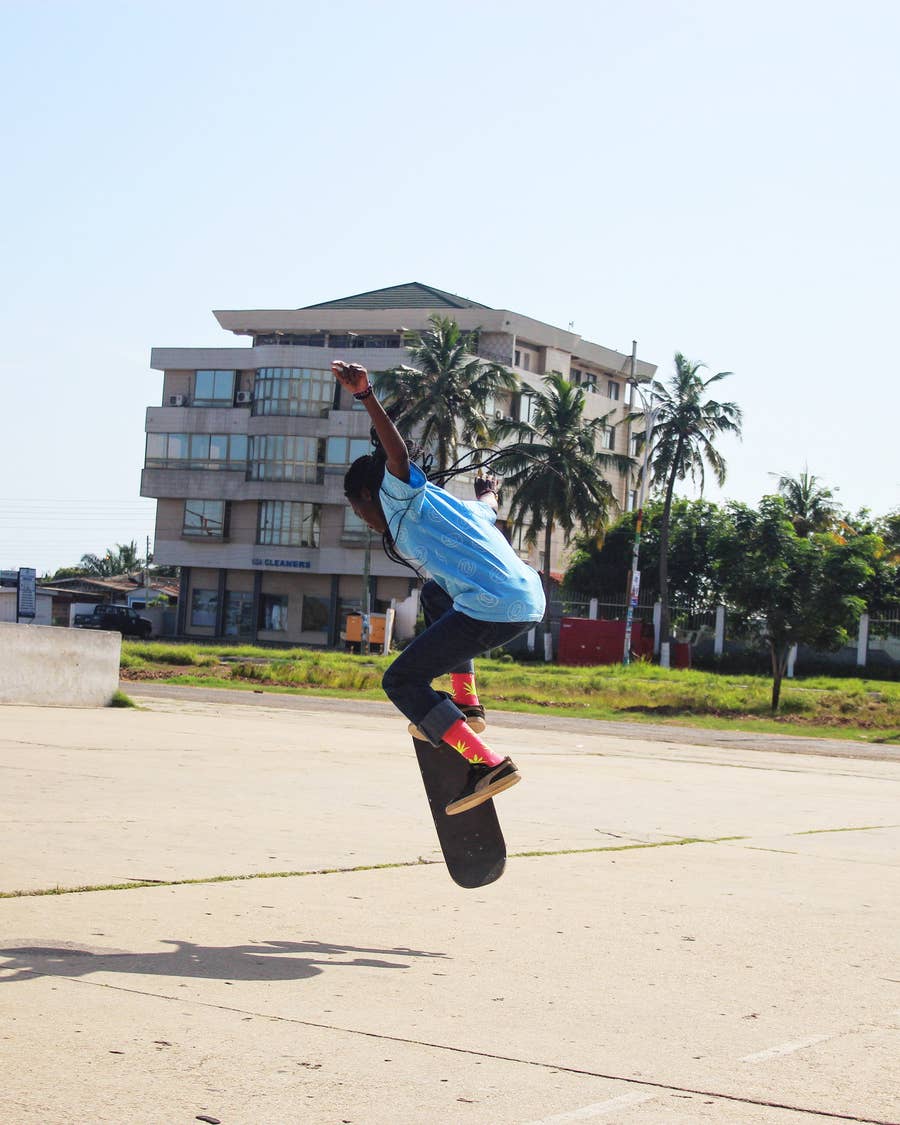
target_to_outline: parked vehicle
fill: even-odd
[[[88,614],[76,614],[72,625],[77,628],[96,629],[118,631],[124,636],[149,637],[152,631],[152,623],[146,618],[140,617],[133,608],[119,605],[99,604],[94,607],[93,612]]]

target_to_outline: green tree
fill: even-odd
[[[668,571],[671,515],[675,484],[689,477],[700,484],[701,492],[705,481],[705,467],[709,467],[719,485],[724,484],[727,463],[715,447],[715,441],[723,434],[741,435],[742,412],[735,402],[720,402],[705,398],[708,388],[729,376],[731,372],[719,372],[704,380],[699,373],[705,364],[689,361],[682,353],[674,353],[675,371],[666,384],[655,380],[650,384],[655,414],[649,457],[653,486],[662,490],[663,502],[660,530],[659,563],[659,588],[661,603],[661,641],[670,640],[671,622]],[[645,419],[641,412],[633,412],[627,420]],[[642,439],[646,437],[646,431],[636,433]]]
[[[434,452],[436,470],[444,471],[458,459],[461,445],[486,445],[491,443],[493,418],[489,416],[489,407],[495,395],[515,391],[520,383],[514,373],[501,364],[489,362],[468,352],[470,339],[453,319],[434,315],[430,319],[430,328],[422,333],[420,342],[409,349],[413,366],[403,366],[373,375],[374,386],[403,434],[414,433],[425,449]]]
[[[41,580],[50,581],[84,576],[87,572],[83,566],[75,566],[71,567],[59,567],[52,575],[48,574]]]
[[[829,532],[798,535],[782,497],[766,496],[757,510],[738,504],[729,505],[727,523],[721,531],[717,560],[725,598],[736,614],[747,620],[759,620],[770,655],[773,683],[771,707],[777,713],[790,647],[802,643],[823,651],[835,650],[848,642],[849,632],[865,608],[864,587],[872,572],[872,560],[882,543],[875,536],[857,536],[846,542]]]
[[[137,570],[142,566],[142,561],[138,555],[136,542],[132,541],[128,545],[117,544],[115,548],[108,548],[104,555],[87,554],[83,555],[80,561],[85,574],[97,577],[109,577],[129,573]]]
[[[900,509],[895,509],[884,516],[874,518],[868,509],[863,508],[842,522],[842,534],[849,540],[856,536],[876,537],[882,547],[876,553],[872,563],[873,571],[865,586],[863,594],[867,611],[874,618],[893,616],[900,608]]]
[[[718,579],[715,562],[721,511],[715,504],[702,499],[692,500],[679,498],[673,501],[670,524],[668,575],[671,607],[676,612],[690,613],[713,604],[718,595]],[[565,576],[565,584],[570,590],[601,598],[613,592],[617,599],[626,591],[632,560],[636,512],[629,512],[620,517],[600,541],[588,536],[579,537]],[[641,544],[642,592],[648,600],[658,596],[659,548],[663,509],[662,501],[653,501],[645,507]]]
[[[784,500],[786,508],[798,534],[803,536],[832,529],[838,521],[839,507],[834,497],[834,492],[823,484],[821,480],[806,469],[796,477],[783,474],[778,476],[777,485],[778,492]]]
[[[605,525],[615,501],[610,484],[603,474],[611,470],[628,471],[632,459],[598,449],[609,415],[585,420],[585,392],[555,371],[542,378],[547,390],[533,393],[532,421],[508,421],[498,424],[495,436],[502,446],[492,466],[511,490],[509,515],[515,529],[527,528],[525,541],[535,545],[543,532],[543,580],[549,608],[551,538],[555,527],[563,531],[566,544],[577,530],[597,535]]]

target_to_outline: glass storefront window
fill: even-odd
[[[328,626],[329,608],[329,599],[326,597],[307,594],[303,596],[301,628],[304,632],[311,631],[326,631]]]
[[[288,618],[288,595],[261,594],[259,628],[266,631],[286,631]]]
[[[253,604],[253,593],[243,592],[227,591],[225,596],[224,611],[224,633],[228,636],[250,636],[253,632],[252,614]]]
[[[191,599],[191,609],[190,622],[192,626],[215,628],[218,603],[218,595],[216,590],[202,589],[193,589]]]

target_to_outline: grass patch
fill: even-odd
[[[137,705],[132,698],[119,689],[116,689],[107,706],[115,708],[137,708]]]
[[[900,739],[900,683],[819,676],[783,682],[781,712],[773,717],[770,710],[771,681],[767,676],[735,675],[697,670],[673,670],[646,663],[583,668],[485,659],[478,662],[479,693],[489,706],[508,711],[612,720],[680,724],[717,729],[735,729],[892,743]],[[190,685],[378,699],[384,698],[380,682],[393,657],[305,649],[275,650],[254,646],[200,645],[170,645],[158,642],[125,642],[122,675],[124,680],[159,680]],[[449,677],[435,685],[449,689]]]

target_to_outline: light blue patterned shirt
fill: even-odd
[[[479,501],[467,503],[429,482],[418,466],[410,463],[410,482],[405,484],[386,471],[379,495],[381,505],[397,550],[414,565],[438,582],[452,598],[454,609],[478,620],[497,622],[537,622],[544,617],[545,600],[540,578],[535,570],[520,560],[508,542],[494,526],[496,515],[487,505]]]

